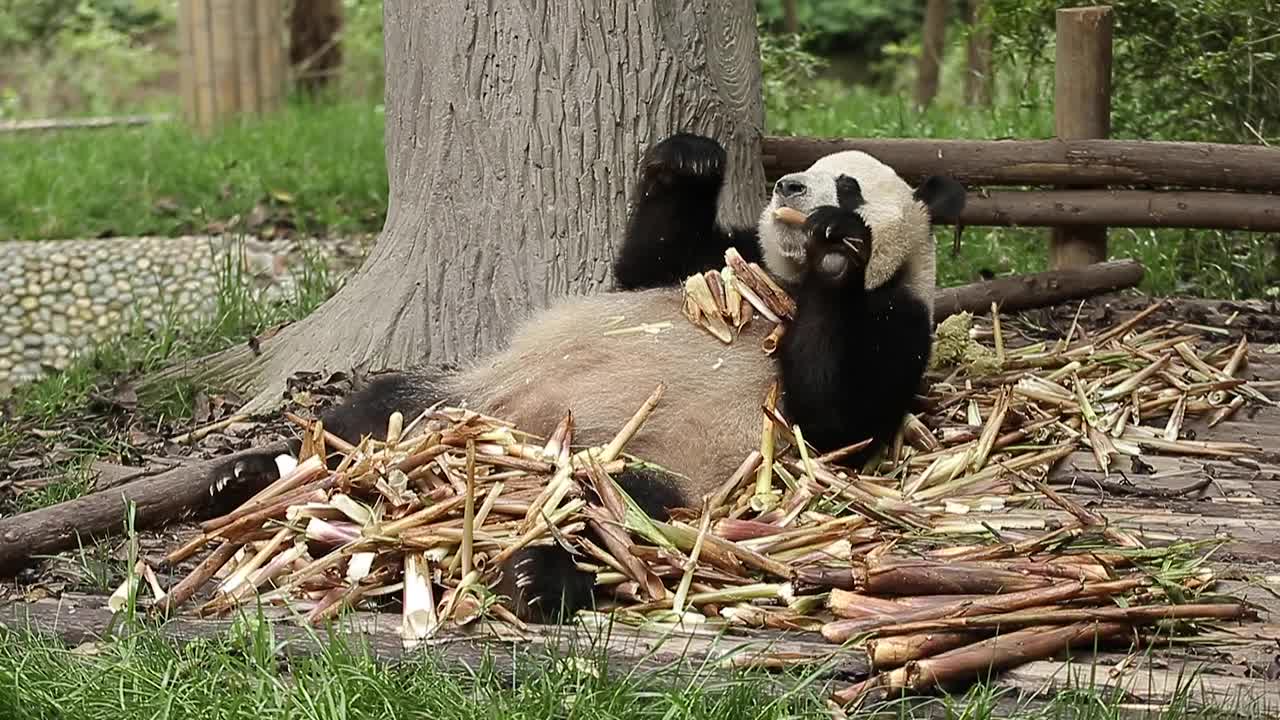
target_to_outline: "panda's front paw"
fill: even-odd
[[[717,186],[723,179],[727,156],[723,147],[712,138],[686,133],[680,133],[668,137],[650,148],[646,153],[642,163],[642,174],[646,182],[659,185],[671,185],[683,180],[693,180]]]
[[[523,621],[543,624],[560,622],[568,619],[579,610],[590,605],[594,586],[593,576],[578,569],[572,556],[560,546],[531,546],[515,553],[501,566],[501,575],[496,588],[498,594],[506,597],[506,603],[513,613]]]
[[[808,215],[805,226],[809,239],[807,254],[808,270],[812,277],[833,285],[842,286],[853,283],[862,284],[871,253],[871,235],[868,227],[856,213],[844,208],[824,205]]]

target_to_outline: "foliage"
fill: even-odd
[[[344,99],[365,98],[381,102],[384,88],[383,23],[383,0],[343,0],[343,24],[341,41],[342,45],[343,61],[336,94]]]
[[[103,28],[119,35],[133,38],[162,27],[171,19],[174,3],[169,0],[0,0],[0,48],[8,51],[38,48],[66,34],[87,34]]]
[[[806,48],[812,51],[822,53],[853,50],[870,57],[878,55],[880,48],[888,43],[899,40],[917,31],[922,18],[923,3],[912,0],[796,0],[796,13],[800,29],[807,33]],[[757,13],[760,20],[772,31],[781,30],[783,25],[783,0],[757,0]]]
[[[1154,139],[1248,142],[1280,138],[1280,2],[1273,0],[1116,0],[1110,3],[1114,10],[1113,128],[1115,136]],[[1055,12],[1058,7],[1095,4],[1081,0],[992,0],[990,17],[999,54],[1007,61],[1012,57],[1023,57],[1041,69],[1028,82],[1052,84]]]
[[[171,72],[175,66],[172,56],[156,51],[156,43],[173,42],[175,3],[164,0],[0,0],[0,58],[5,88],[0,97],[0,118],[13,115],[98,114],[114,112],[132,103],[140,89]],[[167,109],[174,102],[166,97],[147,101],[148,109]]]
[[[804,48],[806,35],[772,35],[761,26],[759,34],[762,75],[762,92],[767,115],[771,118],[782,118],[782,122],[769,124],[783,128],[774,132],[785,132],[786,118],[796,113],[821,104],[821,89],[814,79],[825,64],[823,60]]]

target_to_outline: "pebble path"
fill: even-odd
[[[66,369],[77,353],[126,331],[136,319],[153,328],[165,322],[195,323],[209,316],[231,263],[240,260],[240,278],[263,292],[267,300],[287,296],[294,291],[294,273],[303,259],[301,243],[281,240],[263,241],[249,237],[226,235],[218,236],[142,237],[45,241],[0,241],[0,350],[0,397],[52,370]],[[306,240],[305,248],[320,252],[331,272],[346,273],[358,265],[372,237]]]

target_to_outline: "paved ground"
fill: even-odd
[[[13,241],[3,243],[6,262],[0,265],[0,396],[13,387],[39,377],[49,369],[65,369],[75,354],[122,332],[137,320],[152,328],[164,322],[195,323],[215,308],[221,282],[238,261],[243,279],[268,299],[289,296],[294,286],[294,274],[304,258],[302,249],[317,250],[339,274],[357,266],[370,237],[262,241],[250,237],[204,235],[176,237],[125,237],[31,242]]]

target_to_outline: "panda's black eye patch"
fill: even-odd
[[[844,210],[852,212],[865,203],[859,183],[852,177],[842,174],[837,177],[835,182],[838,205]]]

